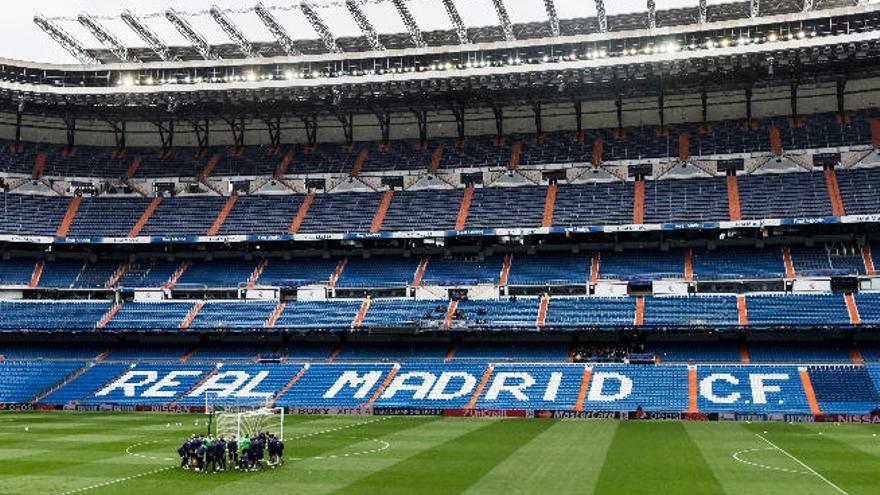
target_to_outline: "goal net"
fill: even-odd
[[[209,416],[213,425],[213,433],[217,436],[223,436],[227,439],[233,435],[240,439],[246,436],[253,437],[260,433],[273,433],[279,439],[284,440],[284,419],[285,411],[283,407],[272,407],[264,402],[244,403],[240,400],[229,401],[215,395],[205,395],[205,411]]]

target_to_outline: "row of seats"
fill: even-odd
[[[263,344],[206,344],[94,345],[58,345],[10,344],[0,345],[0,355],[5,361],[140,362],[159,362],[222,363],[251,362],[261,358],[300,362],[355,362],[359,361],[390,362],[538,362],[558,363],[571,360],[580,352],[608,353],[622,348],[622,357],[627,354],[627,346],[598,342],[589,345],[564,342],[518,342],[409,343],[397,342],[351,342],[343,344],[312,342],[303,342],[275,345]],[[713,341],[709,342],[647,342],[639,353],[654,357],[657,363],[710,363],[781,364],[849,364],[860,360],[866,363],[880,363],[880,345],[873,342],[850,344],[834,342],[743,342]],[[583,359],[602,356],[586,355]]]
[[[26,402],[53,388],[57,389],[40,399],[39,404],[201,405],[208,404],[239,405],[272,404],[276,406],[463,408],[613,411],[634,411],[638,406],[649,412],[681,412],[695,409],[700,412],[789,413],[866,413],[880,406],[880,397],[875,380],[879,366],[817,365],[802,368],[786,365],[701,365],[690,368],[683,365],[659,365],[500,363],[488,365],[484,362],[339,363],[228,364],[223,366],[209,364],[149,363],[104,363],[93,364],[76,376],[77,363],[55,363],[48,371],[27,363],[0,363],[0,402]],[[694,378],[698,387],[688,385]]]
[[[510,163],[513,145],[520,145],[519,163],[525,165],[544,165],[593,162],[596,141],[602,139],[602,159],[606,161],[677,158],[680,154],[680,135],[688,134],[687,149],[690,157],[702,157],[729,154],[769,153],[772,149],[769,134],[770,126],[779,129],[781,146],[787,150],[830,148],[872,144],[869,122],[873,112],[853,112],[848,122],[839,122],[834,114],[826,113],[806,116],[802,126],[791,126],[786,118],[770,118],[760,121],[756,130],[746,130],[741,120],[729,120],[712,123],[710,132],[701,132],[701,127],[692,123],[668,125],[665,133],[658,133],[656,127],[649,126],[626,128],[623,138],[618,139],[616,129],[587,130],[581,140],[568,131],[547,132],[538,143],[531,134],[512,134],[499,143],[494,136],[472,136],[461,143],[449,138],[434,138],[422,147],[416,139],[393,140],[387,149],[374,142],[355,142],[349,148],[333,143],[322,143],[309,150],[302,146],[286,146],[277,153],[267,153],[264,148],[252,146],[239,150],[215,147],[198,154],[194,149],[177,148],[162,157],[153,149],[129,148],[124,157],[114,158],[114,149],[80,145],[73,156],[64,156],[59,147],[28,143],[20,154],[5,145],[0,153],[0,172],[31,175],[38,152],[45,154],[44,175],[67,177],[121,177],[128,171],[134,156],[141,160],[133,174],[134,178],[191,177],[199,176],[210,162],[214,165],[211,174],[216,176],[273,175],[282,159],[288,162],[287,174],[349,173],[362,155],[360,171],[428,170],[437,148],[443,150],[438,165],[441,170],[476,167],[506,167]]]
[[[280,306],[274,302],[127,302],[120,305],[102,327],[109,331],[164,329],[263,329],[324,330],[416,327],[433,328],[502,330],[567,329],[592,328],[612,330],[624,327],[665,328],[729,328],[746,325],[756,328],[786,328],[790,329],[849,326],[852,321],[844,296],[835,294],[797,294],[793,295],[747,295],[742,313],[735,296],[718,296],[649,297],[641,300],[631,297],[550,297],[543,312],[542,303],[538,297],[525,297],[514,300],[471,300],[456,302],[453,309],[446,300],[379,299],[368,303],[360,300],[292,301]],[[112,307],[111,302],[50,302],[4,301],[0,304],[0,330],[19,330],[94,329]],[[861,325],[880,325],[880,293],[860,293],[853,296]]]
[[[820,171],[742,176],[737,180],[742,220],[827,217],[833,214],[825,179]],[[644,198],[644,223],[718,222],[730,220],[724,178],[706,177],[647,182]],[[576,227],[633,224],[634,185],[630,182],[563,184],[557,187],[551,227]],[[547,186],[478,188],[474,190],[463,225],[464,229],[522,228],[542,228]],[[394,192],[379,231],[394,232],[455,229],[464,191],[460,190],[430,190]],[[384,193],[347,192],[315,195],[296,231],[301,234],[370,232]],[[217,232],[221,235],[246,234],[280,235],[288,233],[305,199],[305,195],[268,195],[264,196],[240,196]],[[229,199],[218,196],[182,196],[162,199],[137,234],[144,236],[186,236],[207,235]],[[72,237],[127,237],[149,207],[150,200],[119,197],[83,198],[66,235]],[[53,236],[60,225],[71,198],[0,192],[0,234],[36,235]],[[880,197],[876,193],[876,185],[880,180],[880,168],[838,171],[843,206],[846,214],[874,214],[880,212]]]
[[[408,257],[383,256],[336,258],[277,258],[257,259],[223,258],[186,262],[174,285],[178,288],[239,288],[251,281],[257,286],[296,287],[311,285],[327,285],[336,273],[334,285],[340,288],[372,288],[407,287],[418,281],[421,285],[459,286],[501,283],[505,265],[505,255],[487,255],[414,256]],[[778,279],[786,276],[785,256],[782,248],[774,246],[762,248],[729,247],[713,249],[626,250],[622,251],[519,253],[511,254],[506,286],[529,286],[585,285],[595,274],[599,279],[629,281],[667,279],[719,280]],[[167,285],[183,262],[164,259],[130,261],[59,259],[43,263],[37,286],[43,288],[105,288],[116,278],[115,287],[161,287]],[[792,246],[788,247],[794,275],[800,277],[817,277],[841,275],[867,275],[866,256],[856,244],[820,244],[812,246]],[[0,259],[0,285],[25,286],[31,282],[36,266],[36,260],[24,258]],[[870,263],[879,265],[872,251]],[[686,265],[690,257],[690,273]]]

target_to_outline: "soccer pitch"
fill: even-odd
[[[205,431],[205,415],[138,413],[9,412],[0,414],[0,494],[262,494],[410,494],[485,493],[489,494],[574,493],[628,494],[688,493],[769,494],[879,494],[880,486],[880,427],[870,425],[668,422],[408,417],[288,416],[285,421],[286,466],[257,473],[232,472],[209,475],[180,470],[175,451],[189,433]]]

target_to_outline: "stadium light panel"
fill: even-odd
[[[168,9],[165,13],[166,18],[178,31],[182,36],[188,40],[191,44],[202,56],[205,60],[210,60],[218,58],[204,37],[199,33],[182,17],[173,9]]]
[[[227,15],[217,6],[213,5],[209,10],[210,15],[226,34],[230,39],[234,43],[238,46],[240,52],[247,57],[254,57],[256,54],[251,43],[237,25],[231,21]]]
[[[656,29],[656,5],[654,0],[647,0],[647,27],[650,29]]]
[[[556,10],[554,0],[544,0],[545,9],[547,14],[550,29],[552,37],[556,37],[560,36],[560,32],[559,21]]]
[[[597,13],[598,27],[600,33],[605,33],[608,31],[606,10],[604,4],[604,0],[595,0],[595,5]]]
[[[287,31],[276,19],[266,7],[261,2],[254,7],[254,11],[282,48],[287,55],[292,56],[300,55],[301,53],[294,45],[292,40]]]
[[[80,41],[75,38],[63,29],[42,15],[38,14],[33,19],[34,23],[39,27],[63,48],[83,64],[96,64],[100,63],[95,57],[88,53]]]
[[[466,44],[470,43],[468,36],[467,29],[462,20],[453,0],[442,0],[448,15],[457,35],[460,44]]]
[[[90,15],[84,12],[77,15],[77,21],[84,27],[90,31],[95,38],[121,61],[126,62],[137,62],[136,58],[129,55],[128,50],[121,42],[118,38],[99,23]]]
[[[379,40],[378,35],[371,23],[360,7],[357,0],[346,0],[344,3],[366,39],[372,50],[377,51],[383,51],[385,48]]]
[[[338,47],[334,36],[318,13],[315,10],[306,0],[303,0],[300,4],[300,8],[312,27],[319,36],[324,44],[326,49],[333,53],[341,53],[342,50]]]
[[[175,60],[176,58],[171,52],[167,44],[163,41],[151,30],[132,13],[128,9],[122,13],[120,17],[149,47],[163,61]]]
[[[391,0],[395,6],[401,19],[406,27],[415,46],[419,48],[425,47],[426,43],[418,26],[409,9],[403,0]]]
[[[502,0],[492,0],[504,37],[506,41],[515,41],[516,38],[513,32],[512,25],[506,8]]]

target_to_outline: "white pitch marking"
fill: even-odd
[[[843,495],[848,495],[848,493],[822,475],[800,460],[788,452],[761,435],[756,433],[757,436],[772,447],[778,450],[796,462],[830,486]]]
[[[737,451],[732,456],[736,461],[755,467],[771,470],[795,474],[813,474],[808,471],[796,470],[786,468],[782,468],[753,462],[741,458],[741,455],[753,452],[775,450],[773,447],[767,447],[765,448],[756,448]]]
[[[93,485],[72,490],[64,492],[58,495],[71,495],[94,489],[101,488],[143,477],[173,469],[177,466],[169,466],[147,472],[134,475]]]

